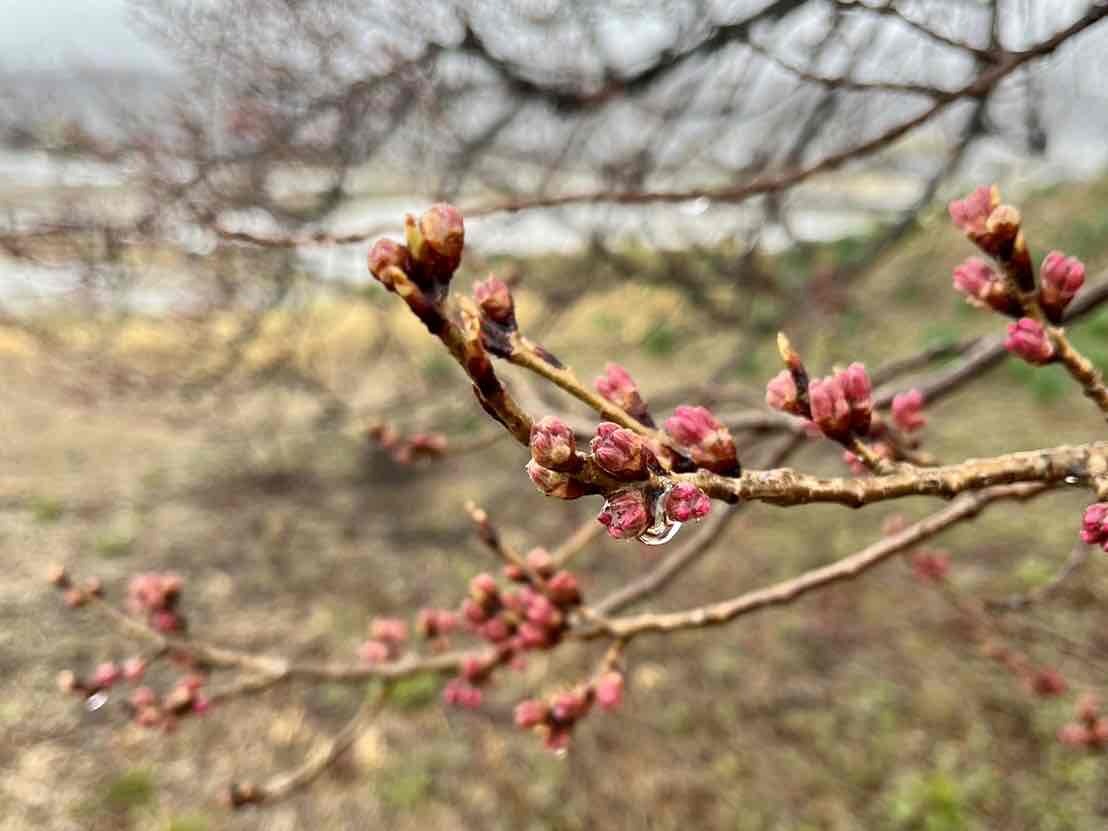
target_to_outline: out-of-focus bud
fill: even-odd
[[[391,287],[392,283],[387,274],[387,269],[394,267],[407,274],[411,267],[411,256],[409,250],[404,246],[392,240],[386,239],[380,239],[371,248],[368,257],[369,270],[374,277],[386,285],[386,287]]]
[[[783,370],[768,382],[765,399],[768,406],[773,409],[797,415],[804,415],[800,404],[797,387],[791,372]]]
[[[950,556],[944,552],[929,550],[922,550],[915,553],[912,558],[912,567],[915,577],[922,582],[929,582],[938,583],[943,581],[947,578],[950,568]]]
[[[555,721],[564,724],[571,724],[588,712],[590,700],[584,691],[575,689],[556,694],[551,703],[551,714]]]
[[[609,362],[605,367],[605,372],[595,380],[594,385],[599,394],[640,421],[646,421],[650,418],[646,405],[637,386],[625,368],[618,364]]]
[[[851,430],[857,435],[864,435],[869,431],[872,415],[872,388],[870,380],[863,364],[856,362],[851,364],[844,370],[836,374],[835,378],[844,393],[845,398],[850,408],[850,416]]]
[[[1108,502],[1100,502],[1089,506],[1083,516],[1081,538],[1085,543],[1100,545],[1108,552]]]
[[[570,572],[563,570],[553,575],[546,584],[547,593],[554,602],[562,607],[566,607],[578,604],[581,600],[580,588],[576,576]]]
[[[480,573],[469,580],[469,595],[475,602],[485,605],[497,598],[499,594],[499,588],[495,579],[491,574],[485,573]]]
[[[675,408],[674,415],[665,421],[665,429],[677,442],[688,449],[694,462],[702,467],[724,475],[733,475],[738,472],[739,466],[735,444],[728,429],[718,421],[706,407],[681,405]]]
[[[1044,310],[1052,319],[1060,321],[1063,312],[1085,283],[1085,265],[1076,257],[1066,257],[1061,251],[1050,251],[1044,259],[1040,271],[1039,301]]]
[[[536,699],[530,699],[519,702],[514,709],[514,721],[517,726],[528,730],[545,722],[548,715],[548,707],[544,701]]]
[[[56,678],[56,686],[60,692],[68,694],[77,691],[82,687],[75,673],[69,670],[64,670],[59,672]]]
[[[549,578],[554,572],[554,564],[553,559],[550,554],[545,548],[539,547],[535,547],[528,552],[525,559],[529,569],[543,578]]]
[[[599,466],[614,477],[628,481],[640,480],[647,477],[649,466],[653,460],[653,456],[644,438],[632,431],[609,422],[605,422],[598,425],[596,437],[590,442],[590,449]]]
[[[923,415],[924,399],[923,393],[918,389],[914,388],[906,392],[897,394],[893,399],[891,406],[892,419],[897,428],[907,433],[914,432],[924,427],[928,419]]]
[[[456,678],[447,683],[443,691],[444,701],[448,704],[466,709],[476,709],[480,707],[483,697],[482,691],[462,680]]]
[[[1010,205],[1001,204],[995,207],[990,213],[986,221],[986,233],[1000,241],[1009,242],[1015,239],[1021,228],[1022,218],[1018,209]]]
[[[580,498],[587,492],[582,484],[568,475],[548,469],[531,460],[526,466],[526,470],[531,480],[538,490],[548,496],[569,500]]]
[[[827,437],[838,440],[845,440],[851,436],[851,408],[840,382],[836,377],[830,376],[823,379],[814,379],[809,386],[809,395],[812,421]]]
[[[66,606],[70,608],[79,608],[85,605],[88,601],[88,595],[80,589],[74,588],[67,589],[63,596],[63,600]]]
[[[1099,717],[1101,705],[1100,699],[1094,693],[1083,693],[1078,699],[1075,705],[1075,712],[1079,720],[1087,724],[1094,724]]]
[[[1008,326],[1008,334],[1004,344],[1006,349],[1029,363],[1036,365],[1042,365],[1050,362],[1054,356],[1054,349],[1044,328],[1041,324],[1030,318],[1022,318]]]
[[[426,244],[440,256],[455,262],[460,260],[464,246],[464,222],[461,212],[454,206],[448,203],[436,203],[421,215],[419,222],[419,229]]]
[[[382,641],[386,643],[397,644],[404,642],[408,636],[408,630],[406,622],[398,618],[391,618],[377,617],[372,620],[370,626],[370,634],[371,638]]]
[[[711,511],[711,500],[703,491],[690,483],[683,482],[674,486],[666,496],[664,506],[667,518],[680,522],[686,522],[706,516]]]
[[[109,688],[122,678],[122,673],[118,665],[113,662],[104,662],[97,666],[90,680],[93,685],[98,688]]]
[[[624,681],[623,675],[616,671],[607,671],[597,680],[594,690],[597,704],[602,710],[610,711],[619,707],[623,701]]]
[[[554,416],[547,416],[532,424],[530,436],[530,446],[532,457],[535,463],[545,468],[556,471],[570,472],[578,466],[574,433],[562,420]]]
[[[641,536],[651,524],[651,517],[645,494],[639,489],[618,492],[609,497],[597,518],[607,529],[609,535],[616,539],[629,539]]]
[[[47,570],[47,579],[50,584],[58,588],[67,588],[71,582],[65,567],[59,564],[51,564]]]
[[[386,662],[389,660],[391,652],[389,645],[379,640],[367,640],[361,644],[358,650],[359,657],[364,663],[372,665]]]
[[[1065,693],[1068,688],[1068,684],[1064,676],[1054,668],[1045,668],[1037,671],[1033,674],[1029,681],[1032,692],[1036,695],[1043,697],[1056,697]]]
[[[474,298],[486,318],[510,329],[516,329],[513,298],[509,288],[506,283],[491,274],[489,277],[474,284],[473,289]]]
[[[456,630],[459,624],[457,615],[451,611],[440,609],[421,609],[417,617],[416,628],[420,635],[428,639],[445,636]]]
[[[999,203],[999,190],[994,186],[979,186],[962,200],[954,200],[949,203],[949,213],[956,226],[968,235],[973,236],[984,234],[986,230],[986,224],[991,212]]]
[[[132,657],[125,661],[122,668],[123,678],[130,683],[135,683],[141,680],[146,670],[146,663],[142,658],[136,657]]]
[[[1092,732],[1089,728],[1082,724],[1076,723],[1067,723],[1060,728],[1058,734],[1058,740],[1063,744],[1072,747],[1079,747],[1091,745],[1093,737]]]

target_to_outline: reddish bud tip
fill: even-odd
[[[106,688],[110,687],[118,681],[122,676],[122,672],[119,666],[113,662],[104,662],[97,666],[90,680],[95,687],[100,688]]]
[[[548,716],[548,708],[545,702],[537,699],[530,699],[519,702],[514,709],[514,721],[517,726],[524,729],[530,729],[544,723]]]
[[[46,576],[49,583],[54,586],[60,588],[64,588],[68,586],[70,581],[65,567],[59,564],[53,564],[48,567]]]
[[[863,364],[856,362],[851,364],[844,370],[836,374],[835,378],[842,390],[850,409],[850,420],[851,430],[857,435],[864,435],[869,431],[872,415],[872,388],[870,380]]]
[[[694,485],[682,482],[673,487],[666,496],[664,508],[668,518],[680,522],[686,522],[704,517],[711,511],[711,500],[704,492]]]
[[[1065,693],[1068,688],[1068,684],[1062,674],[1053,668],[1044,668],[1035,672],[1029,681],[1033,693],[1042,697],[1056,697]]]
[[[547,416],[532,424],[530,436],[530,446],[532,457],[535,463],[545,468],[556,471],[569,469],[575,466],[576,458],[576,446],[574,433],[562,420],[554,416]]]
[[[1017,321],[1008,325],[1008,334],[1004,344],[1006,349],[1029,363],[1036,365],[1042,365],[1050,362],[1054,356],[1054,348],[1043,326],[1032,318],[1022,318]]]
[[[1052,313],[1060,315],[1084,284],[1085,278],[1085,265],[1076,257],[1066,257],[1061,251],[1050,251],[1044,259],[1040,271],[1040,286],[1039,297],[1041,305]]]
[[[892,419],[897,428],[906,433],[914,432],[924,427],[928,419],[923,415],[924,399],[923,393],[917,389],[912,389],[906,392],[897,394],[893,399],[891,406]]]
[[[1100,502],[1089,506],[1083,516],[1081,538],[1085,543],[1100,545],[1108,552],[1108,502]]]
[[[989,215],[999,202],[999,193],[994,186],[980,186],[962,200],[954,200],[949,203],[949,213],[955,225],[968,235],[980,235],[986,233],[986,225]]]
[[[665,421],[665,429],[677,442],[689,450],[694,462],[700,466],[725,475],[733,474],[738,467],[737,452],[731,435],[727,428],[721,424],[706,407],[681,405],[675,408],[674,415]]]
[[[622,703],[624,687],[624,679],[622,674],[616,671],[610,671],[603,674],[597,681],[595,685],[595,694],[597,705],[605,711],[610,711],[619,707]]]
[[[474,284],[473,291],[474,298],[485,317],[495,322],[515,329],[514,304],[512,295],[508,285],[491,274],[489,277]]]
[[[922,582],[931,582],[936,583],[944,581],[948,576],[950,568],[950,556],[944,552],[928,550],[920,550],[912,558],[912,567],[915,577]]]
[[[370,635],[374,639],[393,644],[403,643],[408,637],[408,628],[406,622],[397,618],[376,617],[372,620],[370,626]]]
[[[767,405],[772,409],[798,415],[803,415],[799,399],[798,390],[792,374],[787,370],[782,370],[767,383],[765,399]]]
[[[394,267],[405,273],[411,269],[411,258],[409,250],[404,246],[392,240],[386,239],[380,239],[371,248],[368,257],[369,270],[375,278],[389,286],[389,281],[385,273],[388,268]]]
[[[445,687],[443,691],[444,701],[448,704],[466,709],[476,709],[480,707],[483,697],[481,690],[460,679],[452,679]]]
[[[838,440],[847,439],[851,433],[851,408],[839,379],[833,375],[823,379],[814,379],[809,386],[809,395],[812,420],[825,436]]]
[[[638,418],[647,410],[638,388],[627,370],[617,363],[606,363],[604,374],[598,377],[594,383],[595,388],[600,395],[625,411]]]
[[[366,641],[361,644],[358,650],[359,657],[364,663],[372,665],[386,662],[390,659],[391,651],[387,643],[377,640],[371,640]]]
[[[437,254],[450,260],[460,260],[464,246],[464,224],[461,212],[450,203],[437,203],[423,213],[419,221],[419,229],[423,239]]]
[[[597,434],[590,444],[590,449],[600,467],[614,477],[629,481],[644,479],[647,475],[649,466],[654,456],[648,447],[644,438],[632,431],[608,422],[598,425]]]
[[[618,492],[609,498],[597,518],[600,523],[606,526],[609,535],[616,539],[629,539],[641,536],[651,524],[650,512],[645,494],[639,489]]]
[[[546,587],[548,594],[555,603],[562,607],[575,605],[581,602],[581,593],[577,578],[570,572],[563,570],[553,575],[547,582]]]

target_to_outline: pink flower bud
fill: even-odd
[[[1041,281],[1039,299],[1043,308],[1059,316],[1082,287],[1085,280],[1085,265],[1076,257],[1066,257],[1061,251],[1050,251],[1044,259],[1040,271]]]
[[[529,477],[538,490],[548,496],[569,500],[573,500],[585,495],[586,491],[583,485],[569,475],[551,470],[540,465],[532,459],[525,468]]]
[[[381,641],[375,640],[367,640],[361,644],[358,650],[359,658],[365,663],[370,665],[383,663],[389,660],[391,652],[389,645]]]
[[[552,600],[563,608],[581,603],[581,594],[577,579],[572,573],[562,570],[553,575],[546,584],[547,591]]]
[[[72,693],[82,688],[83,686],[73,671],[69,670],[62,670],[56,677],[56,685],[59,691],[66,694]]]
[[[545,702],[537,699],[528,699],[518,703],[514,710],[514,721],[517,726],[524,729],[529,729],[545,722],[548,714],[548,708]]]
[[[1108,551],[1108,502],[1100,502],[1089,506],[1084,513],[1081,534],[1081,538],[1085,543],[1101,545]]]
[[[444,700],[448,704],[466,709],[476,709],[480,707],[483,696],[481,690],[460,679],[453,679],[444,686],[443,694]]]
[[[1031,689],[1037,695],[1043,697],[1055,697],[1064,694],[1068,688],[1066,680],[1062,674],[1053,668],[1045,668],[1036,671],[1030,680]]]
[[[929,582],[938,583],[943,581],[947,578],[950,568],[950,556],[943,552],[928,550],[920,550],[912,558],[912,567],[915,577],[922,582]]]
[[[518,636],[520,644],[524,649],[531,650],[544,649],[552,646],[559,633],[553,634],[544,626],[525,620],[518,628]]]
[[[797,386],[791,373],[787,370],[782,370],[767,383],[765,402],[772,409],[798,415],[803,414],[799,400]]]
[[[441,609],[421,609],[417,617],[417,630],[424,638],[433,638],[447,635],[456,630],[459,625],[458,615],[450,611]]]
[[[474,298],[486,318],[500,324],[515,328],[514,303],[511,292],[507,284],[494,276],[490,275],[486,280],[475,283],[473,289]]]
[[[539,547],[535,547],[529,551],[526,557],[526,563],[531,570],[540,576],[546,578],[553,574],[554,564],[553,560],[549,552],[545,548]]]
[[[1079,720],[1085,723],[1090,724],[1095,723],[1099,716],[1101,705],[1100,699],[1094,693],[1083,693],[1078,699],[1075,705],[1075,712]]]
[[[836,440],[843,440],[851,435],[851,408],[838,378],[831,376],[821,380],[812,380],[809,386],[809,396],[811,408],[812,420],[825,435]]]
[[[483,638],[491,643],[498,644],[507,641],[513,634],[512,627],[503,617],[498,616],[490,619],[481,625],[480,629],[480,633]]]
[[[464,618],[472,624],[478,625],[484,623],[489,619],[490,613],[484,608],[482,604],[471,598],[467,598],[463,601],[462,608],[462,614]]]
[[[136,709],[154,706],[157,700],[157,696],[151,688],[143,686],[135,689],[131,694],[129,698],[129,703]]]
[[[1031,364],[1042,365],[1050,362],[1054,355],[1054,349],[1045,330],[1041,324],[1030,318],[1022,318],[1017,321],[1008,325],[1008,335],[1004,343],[1006,349]]]
[[[391,267],[397,268],[401,271],[407,273],[411,267],[411,258],[409,250],[403,245],[388,239],[380,239],[371,248],[368,257],[369,270],[374,277],[384,282],[389,283],[384,271]]]
[[[554,727],[545,733],[544,746],[549,750],[559,752],[565,751],[569,746],[571,739],[570,730],[560,727]]]
[[[623,675],[615,671],[610,671],[603,674],[597,681],[595,687],[595,694],[597,705],[606,712],[617,708],[622,704],[624,685]]]
[[[665,503],[665,511],[668,518],[680,522],[684,522],[705,517],[711,510],[711,499],[696,486],[689,483],[682,482],[673,487],[666,496]]]
[[[98,665],[95,670],[91,679],[92,684],[98,688],[106,688],[110,687],[114,684],[122,677],[122,673],[119,667],[113,662],[105,662]]]
[[[464,246],[464,223],[462,215],[456,207],[447,203],[437,203],[422,214],[419,221],[419,230],[427,245],[442,257],[455,261],[460,259]]]
[[[122,670],[124,679],[131,684],[141,680],[146,670],[146,662],[142,659],[138,657],[133,657],[128,659],[124,662]]]
[[[1058,739],[1062,744],[1073,747],[1079,747],[1086,746],[1092,743],[1092,731],[1084,725],[1076,723],[1067,723],[1060,728],[1058,734]]]
[[[555,695],[551,704],[551,714],[555,721],[564,725],[571,724],[587,712],[589,704],[587,696],[581,690],[572,690]]]
[[[542,595],[536,595],[529,604],[525,614],[528,621],[546,628],[559,626],[562,622],[562,615],[549,599]]]
[[[953,270],[953,285],[956,290],[970,298],[984,302],[990,294],[991,287],[999,278],[991,266],[983,259],[971,256]]]
[[[570,470],[576,466],[576,446],[574,433],[562,420],[554,416],[546,416],[532,425],[530,436],[530,446],[532,457],[535,463],[550,470],[561,471]]]
[[[962,200],[955,200],[949,203],[949,213],[956,226],[969,235],[980,235],[986,233],[986,223],[990,214],[999,202],[999,195],[992,186],[980,186]]]
[[[909,433],[921,429],[928,421],[922,413],[924,404],[924,394],[918,389],[914,388],[906,392],[897,394],[893,399],[891,406],[892,419],[897,428],[904,432]]]
[[[192,712],[197,715],[202,715],[208,712],[211,707],[211,701],[206,695],[198,694],[192,699]]]
[[[618,364],[609,362],[605,367],[605,373],[597,378],[594,383],[597,392],[606,399],[638,419],[647,410],[637,386],[627,371]]]
[[[648,468],[653,459],[653,454],[649,449],[644,438],[632,431],[606,421],[598,426],[596,437],[590,442],[590,449],[600,467],[615,477],[629,481],[646,478],[648,472]]]
[[[476,656],[468,655],[462,659],[460,669],[460,675],[466,680],[471,682],[481,680],[487,676],[489,669],[488,663],[483,659]]]
[[[386,643],[397,644],[404,642],[408,636],[407,624],[403,620],[396,618],[375,617],[370,623],[370,634],[372,638]]]
[[[737,452],[729,430],[719,422],[707,408],[696,406],[681,405],[675,408],[674,415],[665,421],[665,429],[676,441],[690,451],[693,461],[700,466],[724,475],[734,474],[738,467]]]
[[[616,539],[630,539],[642,535],[652,522],[645,494],[638,489],[619,492],[608,498],[597,520],[607,528],[609,535]]]
[[[869,431],[872,414],[872,388],[870,380],[863,364],[856,362],[851,364],[844,370],[836,374],[835,378],[844,392],[844,396],[850,408],[851,428],[856,435],[864,435]]]
[[[181,619],[178,615],[171,611],[165,610],[159,610],[152,614],[149,621],[151,626],[157,631],[166,634],[171,634],[181,629]]]
[[[499,595],[499,587],[494,577],[488,573],[480,573],[469,580],[469,594],[472,599],[481,604],[485,604],[494,599]]]

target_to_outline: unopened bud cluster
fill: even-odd
[[[1095,695],[1087,693],[1078,698],[1075,708],[1075,720],[1062,726],[1058,733],[1059,742],[1072,747],[1082,747],[1096,751],[1101,751],[1108,747],[1108,717],[1101,716],[1101,703]]]
[[[389,454],[397,464],[408,464],[423,459],[438,459],[445,455],[448,447],[447,437],[442,434],[434,432],[417,432],[403,437],[392,424],[382,422],[369,425],[366,429],[366,436]]]
[[[568,748],[574,726],[591,711],[594,704],[602,710],[612,711],[622,704],[624,683],[623,674],[615,670],[608,670],[588,683],[556,694],[546,699],[530,699],[520,702],[515,709],[515,722],[520,728],[532,730],[540,736],[548,749],[559,751]]]
[[[133,577],[128,584],[127,597],[127,605],[130,612],[137,616],[144,616],[150,626],[161,633],[168,634],[185,631],[187,622],[178,609],[184,580],[176,574],[144,573]]]
[[[1108,502],[1098,502],[1088,507],[1084,513],[1081,532],[1081,538],[1086,544],[1099,545],[1108,553]]]
[[[1037,312],[1050,323],[1061,324],[1067,307],[1083,286],[1085,278],[1085,268],[1082,262],[1059,251],[1050,251],[1042,261],[1037,280],[1021,228],[1021,216],[1015,208],[1000,203],[997,187],[980,186],[964,199],[951,202],[949,208],[952,220],[981,250],[995,261],[996,268],[980,258],[971,257],[954,269],[953,286],[973,304],[1018,319],[1009,325],[1005,346],[1007,350],[1033,365],[1043,365],[1055,359],[1055,348],[1048,331]]]

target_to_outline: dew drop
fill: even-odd
[[[103,691],[98,691],[86,697],[85,704],[86,709],[90,712],[95,712],[104,706],[108,700],[108,695]]]
[[[560,747],[553,751],[554,757],[558,759],[563,760],[568,757],[568,748],[564,747]]]
[[[653,509],[654,522],[637,539],[644,544],[653,546],[666,544],[674,538],[681,528],[683,523],[668,519],[664,507],[665,499],[672,486],[666,488],[656,497]]]
[[[1064,480],[1065,484],[1070,485],[1078,485],[1080,480],[1075,476],[1071,475],[1065,477]]]

